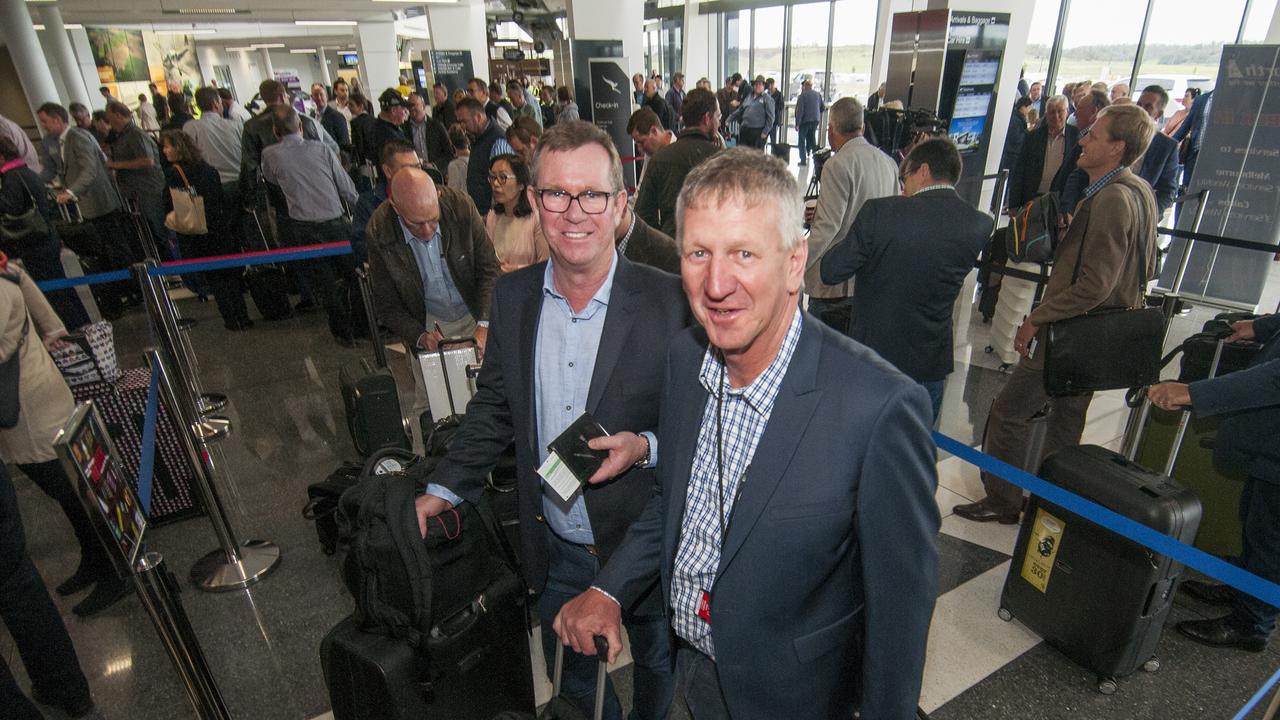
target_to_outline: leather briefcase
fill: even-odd
[[[1118,308],[1095,311],[1048,324],[1044,377],[1046,393],[1051,396],[1064,396],[1096,391],[1144,386],[1158,382],[1163,338],[1163,316],[1159,308],[1128,309]]]

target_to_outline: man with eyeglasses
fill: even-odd
[[[489,347],[475,394],[446,455],[427,476],[417,476],[427,492],[416,501],[419,520],[424,535],[427,519],[465,501],[479,502],[486,477],[508,445],[515,443],[525,578],[537,594],[544,653],[550,673],[556,641],[551,624],[562,604],[589,588],[649,499],[654,483],[653,467],[660,452],[656,432],[663,365],[668,340],[689,324],[689,311],[678,277],[629,261],[615,250],[614,237],[627,205],[619,156],[608,134],[587,122],[556,123],[542,138],[535,155],[529,198],[536,208],[550,248],[551,259],[504,275],[497,283],[492,304]],[[645,720],[667,718],[673,692],[669,637],[660,593],[651,581],[622,612],[635,662],[634,709],[630,717]],[[549,456],[546,447],[586,411],[611,434],[589,444],[609,453],[590,483],[572,493],[567,501],[541,482],[537,470]],[[596,660],[565,649],[562,693],[590,716],[597,668]],[[605,696],[604,718],[621,720],[621,706],[611,687]]]

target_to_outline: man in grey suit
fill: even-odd
[[[66,108],[50,101],[37,109],[37,119],[47,138],[55,138],[57,143],[50,141],[50,154],[56,153],[61,169],[59,178],[62,188],[57,192],[56,201],[61,205],[74,204],[83,220],[90,224],[97,236],[103,270],[122,269],[141,257],[140,248],[133,248],[126,238],[133,237],[136,245],[136,233],[128,231],[123,216],[120,196],[112,182],[101,147],[89,131],[70,125],[70,116]],[[128,283],[113,284],[115,294],[127,293]],[[104,308],[104,315],[116,310]]]
[[[809,311],[829,326],[841,332],[848,332],[851,315],[853,289],[851,280],[830,286],[822,282],[819,266],[824,255],[833,244],[845,238],[863,204],[870,199],[895,195],[898,191],[898,169],[891,158],[864,138],[863,107],[855,98],[847,97],[836,101],[830,108],[828,138],[833,154],[823,165],[819,195],[808,238],[808,259],[805,274],[805,290],[810,296]]]

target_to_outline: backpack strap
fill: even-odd
[[[413,616],[409,618],[406,636],[415,647],[425,652],[425,640],[430,631],[432,615],[432,581],[433,573],[431,559],[419,531],[415,506],[416,496],[416,483],[412,478],[402,475],[391,475],[383,479],[387,486],[385,498],[386,517],[392,539],[400,553],[411,587],[414,605]]]

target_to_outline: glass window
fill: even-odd
[[[1145,85],[1160,84],[1170,93],[1170,102],[1164,115],[1170,116],[1181,108],[1185,92],[1188,88],[1211,89],[1215,81],[1223,43],[1234,43],[1246,4],[1244,0],[1216,0],[1213,12],[1205,13],[1199,0],[1154,0],[1151,22],[1145,43],[1142,64],[1132,90],[1135,96]]]
[[[754,9],[754,25],[752,77],[761,76],[767,78],[781,78],[783,66],[783,50],[784,8],[780,6]]]
[[[1114,0],[1072,0],[1066,26],[1056,83],[1059,87],[1068,82],[1103,82],[1110,86],[1117,82],[1129,82],[1145,15],[1146,3],[1132,0],[1121,2]]]
[[[1242,41],[1246,43],[1263,43],[1268,32],[1273,13],[1276,9],[1271,3],[1260,0],[1255,0],[1252,4],[1249,15],[1246,21]]]
[[[842,97],[851,96],[865,102],[870,84],[878,8],[877,0],[838,0],[835,4],[835,17],[832,44],[831,78],[829,83],[824,83],[824,91],[828,104]]]
[[[1050,2],[1037,2],[1033,13],[1023,65],[1028,86],[1035,82],[1045,83],[1047,76],[1051,52],[1054,42],[1061,0],[1054,0]],[[1045,88],[1041,94],[1046,97],[1057,94],[1057,89]],[[1063,82],[1058,80],[1055,84],[1060,88]]]
[[[786,110],[787,142],[796,145],[799,140],[794,124],[795,102],[801,90],[803,80],[812,80],[815,91],[823,92],[826,73],[826,62],[830,9],[828,2],[794,5],[792,9],[791,37],[789,45],[790,55],[790,76],[785,83],[779,78],[779,89],[786,93]]]
[[[745,77],[749,74],[750,54],[751,45],[749,33],[751,10],[729,12],[724,14],[724,32],[723,36],[724,48],[724,74],[727,78],[738,72]],[[717,89],[723,82],[723,78],[718,78]]]

